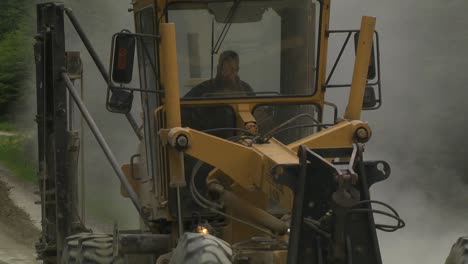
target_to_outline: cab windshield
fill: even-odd
[[[315,0],[274,0],[270,1],[238,0],[236,1],[187,1],[170,4],[168,12],[168,21],[176,24],[180,92],[182,99],[201,99],[294,96],[312,95],[315,91],[316,77],[316,29],[318,25],[318,7]]]

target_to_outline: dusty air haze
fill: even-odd
[[[438,1],[434,0],[415,0],[411,1],[395,0],[332,0],[331,29],[358,29],[362,15],[376,16],[381,45],[381,61],[384,106],[379,110],[364,113],[362,119],[369,122],[374,136],[367,145],[366,156],[368,160],[379,159],[388,161],[392,167],[392,174],[389,180],[374,186],[371,191],[374,198],[388,203],[395,207],[406,221],[408,227],[394,233],[378,233],[384,263],[417,263],[436,264],[443,263],[452,243],[462,234],[468,235],[468,182],[466,154],[468,142],[465,137],[468,126],[465,101],[468,95],[468,51],[468,18],[466,14],[468,2],[461,0]],[[123,229],[137,226],[136,214],[129,201],[120,197],[118,180],[88,130],[87,132],[86,147],[87,196],[88,214],[96,214],[106,219],[104,225],[110,228],[115,217]],[[70,24],[67,22],[67,50],[77,50],[82,52],[85,70],[86,103],[120,162],[128,162],[130,156],[135,153],[137,140],[123,115],[108,113],[105,108],[105,84]],[[64,3],[72,8],[106,65],[109,59],[111,35],[124,28],[134,30],[132,13],[128,13],[129,1],[102,0],[98,1],[83,1],[69,0]],[[342,113],[348,90],[332,90],[326,99],[339,103]],[[350,80],[352,63],[348,63],[346,68],[337,72],[339,80]],[[329,68],[336,55],[330,54]],[[138,117],[138,96],[134,112]],[[330,44],[331,52],[339,44]],[[387,221],[378,217],[376,221]]]
[[[467,1],[406,1],[334,0],[332,4],[331,28],[347,28],[359,25],[361,15],[377,16],[377,28],[381,37],[382,78],[384,93],[384,104],[380,110],[363,113],[363,119],[369,121],[373,131],[373,137],[367,145],[366,159],[382,159],[388,161],[392,167],[392,174],[389,180],[374,186],[372,190],[373,198],[388,202],[396,208],[407,222],[407,228],[393,233],[378,232],[384,263],[443,263],[453,241],[462,234],[468,235],[468,176],[466,172],[466,151],[468,142],[465,136],[468,128],[466,110],[467,83],[468,77],[465,70],[468,65],[468,19],[465,12],[468,7]]]

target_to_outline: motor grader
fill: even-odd
[[[105,67],[73,12],[61,3],[40,0],[37,5],[37,31],[35,49],[37,85],[37,114],[39,153],[39,177],[42,211],[42,235],[36,247],[39,259],[46,263],[297,263],[375,264],[382,263],[376,230],[393,232],[406,225],[393,208],[382,202],[370,199],[369,187],[389,177],[391,167],[384,161],[366,161],[362,156],[372,133],[369,123],[361,120],[361,111],[378,109],[382,103],[380,72],[379,40],[374,17],[363,17],[359,29],[330,30],[330,0],[135,0],[131,3],[135,21],[135,31],[125,29],[112,35],[109,68]],[[80,146],[80,133],[76,131],[71,113],[78,108],[121,183],[121,194],[132,201],[140,220],[139,230],[120,230],[116,224],[112,234],[93,233],[83,222],[77,208],[80,200],[77,168]],[[64,17],[69,19],[107,84],[106,109],[112,112],[125,115],[139,143],[139,152],[130,157],[128,164],[119,164],[79,94],[75,81],[83,76],[80,54],[65,50]],[[216,80],[224,50],[237,54],[237,74],[252,89],[247,93],[218,89],[215,81],[212,91],[195,96],[189,96],[200,84]],[[342,58],[350,49],[354,56],[353,75],[347,83],[335,83],[335,71],[344,64]],[[341,118],[335,104],[324,99],[328,89],[339,89],[349,94],[348,103]],[[134,95],[141,95],[141,121],[132,115]],[[329,41],[339,37],[343,40],[336,53],[329,52]],[[391,218],[394,222],[374,223],[375,213]],[[138,67],[139,87],[131,86],[134,66]]]

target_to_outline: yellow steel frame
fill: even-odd
[[[227,176],[245,191],[260,191],[267,197],[274,200],[285,208],[292,208],[292,194],[290,190],[273,182],[271,170],[277,164],[298,163],[296,152],[300,144],[315,148],[351,146],[355,141],[362,141],[363,137],[357,139],[356,135],[359,130],[365,131],[365,141],[370,137],[371,131],[367,123],[359,120],[361,112],[363,96],[365,87],[375,24],[375,18],[369,17],[363,17],[350,95],[345,117],[340,123],[297,141],[286,146],[273,139],[267,144],[254,144],[247,146],[222,139],[196,130],[180,128],[180,105],[200,105],[221,104],[230,105],[237,111],[239,118],[244,125],[255,121],[251,113],[255,106],[259,104],[284,103],[313,103],[323,108],[324,100],[328,43],[328,35],[330,15],[330,0],[321,0],[320,46],[318,66],[318,76],[316,93],[312,96],[281,98],[256,98],[180,101],[178,85],[175,35],[174,25],[167,23],[161,23],[160,29],[161,35],[161,80],[166,92],[165,97],[165,108],[167,115],[168,129],[159,132],[162,138],[171,146],[169,158],[171,166],[171,181],[173,186],[182,186],[185,182],[181,165],[181,152],[175,149],[176,136],[184,135],[189,138],[190,146],[184,152],[217,168],[218,172],[214,171],[210,176],[210,180],[216,180],[221,173]],[[157,13],[161,16],[162,8],[167,2],[174,2],[178,0],[137,0],[133,2],[135,10],[159,3]]]
[[[341,123],[293,143],[287,147],[272,139],[268,144],[254,144],[250,147],[245,146],[194,130],[177,127],[167,130],[164,136],[168,142],[176,142],[176,136],[185,135],[190,141],[190,147],[184,151],[188,154],[210,164],[220,170],[234,181],[247,190],[261,189],[269,197],[277,197],[277,201],[287,208],[291,208],[291,192],[285,190],[273,182],[270,170],[274,165],[288,163],[297,163],[298,161],[294,151],[301,145],[306,145],[312,147],[330,147],[349,146],[357,141],[368,140],[371,132],[367,123],[357,120],[348,120],[344,119]],[[360,37],[358,45],[358,58],[355,65],[353,83],[350,94],[350,103],[346,114],[352,118],[359,117],[362,106],[362,97],[364,92],[372,41],[372,32],[374,31],[375,19],[370,17],[363,17]],[[166,97],[175,96],[166,100],[172,103],[168,107],[180,109],[178,93],[166,93]],[[356,136],[358,129],[365,131],[364,135]],[[355,105],[356,99],[360,104],[360,108]],[[176,163],[177,159],[170,161]],[[174,149],[176,145],[172,143]]]
[[[358,47],[356,52],[356,56],[354,69],[348,104],[344,117],[345,119],[356,120],[360,119],[362,109],[365,86],[367,82],[368,68],[370,61],[370,56],[373,40],[373,36],[375,29],[375,25],[376,21],[375,17],[368,17],[366,16],[362,18]]]
[[[160,54],[160,58],[161,64],[165,66],[161,68],[161,83],[165,92],[165,100],[166,110],[170,107],[170,111],[166,111],[167,127],[181,127],[181,113],[179,99],[179,84],[177,58],[176,45],[175,46],[176,41],[175,24],[171,23],[161,23],[160,30],[161,35]],[[184,171],[183,154],[173,149],[168,149],[168,156],[170,161],[169,166],[170,174],[170,185],[173,187],[181,187],[186,185]]]

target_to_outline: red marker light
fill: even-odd
[[[117,69],[120,70],[124,70],[126,69],[127,59],[127,50],[124,48],[119,48],[118,54],[118,58]]]

